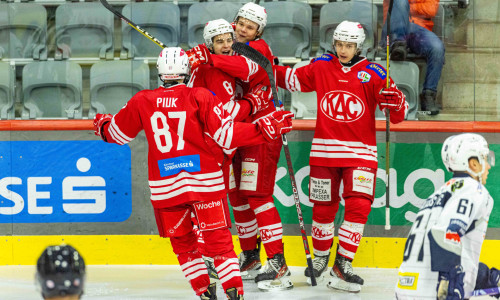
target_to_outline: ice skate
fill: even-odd
[[[205,291],[201,296],[200,294],[200,299],[203,300],[217,300],[216,289],[216,283],[212,283],[208,286],[207,291]]]
[[[255,282],[257,283],[259,289],[264,291],[285,290],[293,288],[293,284],[290,280],[289,277],[291,274],[285,261],[284,254],[276,254],[272,259],[268,259],[267,263],[261,270],[255,278]]]
[[[237,289],[233,287],[226,290],[226,295],[228,300],[244,300],[244,296],[239,294]]]
[[[214,262],[213,258],[203,256],[203,259],[207,269],[209,277],[214,280],[219,280],[218,274],[215,268]]]
[[[327,254],[329,255],[323,256],[316,255],[314,259],[312,260],[314,276],[315,277],[317,282],[320,282],[324,280],[325,271],[327,270],[329,261],[330,253]],[[311,281],[309,268],[307,267],[305,270],[304,275],[309,278],[307,278],[307,283],[311,285]]]
[[[257,241],[257,248],[252,250],[242,251],[238,257],[241,276],[242,280],[251,280],[255,279],[255,278],[262,266],[260,259],[260,254],[261,244],[260,237]]]
[[[341,290],[349,292],[358,293],[361,289],[361,285],[363,285],[364,281],[363,279],[353,272],[352,263],[350,260],[342,256],[337,253],[334,265],[329,273],[332,277],[327,285],[327,287],[334,289]]]

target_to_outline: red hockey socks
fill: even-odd
[[[280,217],[274,203],[272,196],[260,198],[254,197],[249,198],[249,202],[256,216],[261,239],[268,258],[272,258],[275,254],[284,253],[282,238],[282,225]],[[254,247],[251,249],[255,249],[255,245]]]
[[[334,220],[339,206],[338,202],[334,204],[330,203],[322,204],[314,203],[313,207],[312,226],[312,231],[311,235],[312,237],[314,254],[316,255],[323,256],[328,255],[332,246],[334,237]]]
[[[229,195],[229,199],[231,204],[233,208],[233,213],[238,234],[241,249],[244,251],[251,250],[255,249],[257,244],[257,235],[258,231],[257,220],[253,211],[245,198],[241,198],[238,192],[230,192]]]
[[[232,250],[224,254],[213,257],[214,259],[214,264],[221,283],[224,290],[225,291],[230,288],[235,287],[238,291],[238,295],[243,295],[243,285],[239,267],[239,262],[234,250]]]
[[[353,260],[358,248],[363,234],[364,224],[356,223],[352,223],[345,220],[339,230],[339,244],[338,253],[343,256],[351,260]]]
[[[174,237],[170,238],[173,249],[176,255],[184,275],[191,285],[196,295],[200,295],[206,291],[210,281],[206,267],[201,255],[197,249],[197,236],[192,232],[180,237]]]

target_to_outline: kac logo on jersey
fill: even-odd
[[[189,155],[187,156],[182,156],[158,161],[159,171],[160,169],[160,175],[163,177],[174,175],[179,173],[183,170],[189,172],[197,172],[201,170],[200,161],[200,155]]]
[[[362,83],[365,83],[370,81],[371,77],[371,75],[364,71],[359,71],[357,77],[358,75],[358,79],[360,79]]]
[[[320,108],[323,113],[329,118],[335,121],[342,122],[352,122],[358,120],[364,114],[365,110],[365,105],[361,99],[356,95],[346,91],[335,90],[327,93],[325,95],[320,102]]]

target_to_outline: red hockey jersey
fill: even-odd
[[[315,59],[308,65],[295,69],[289,67],[275,66],[277,85],[292,91],[308,92],[317,91],[317,119],[315,132],[310,155],[310,165],[334,167],[356,167],[361,166],[373,168],[378,168],[375,123],[375,112],[377,105],[376,95],[386,86],[387,71],[378,64],[369,62],[365,57],[350,67],[343,66],[337,57],[331,54],[325,54]],[[403,121],[408,107],[407,102],[400,111],[390,111],[391,123],[397,123]],[[391,80],[391,86],[395,83]]]
[[[160,87],[154,90],[145,90],[138,93],[113,117],[112,121],[104,126],[103,131],[108,141],[122,145],[132,141],[141,130],[145,131],[149,147],[148,154],[148,169],[152,203],[155,208],[163,208],[196,201],[204,201],[220,199],[226,196],[222,171],[205,140],[205,136],[209,136],[221,147],[228,149],[240,146],[252,145],[266,142],[256,125],[245,123],[234,123],[231,117],[222,107],[222,102],[208,90],[203,88],[188,88],[183,83],[169,88]]]
[[[213,66],[238,79],[240,79],[237,83],[237,97],[240,98],[253,87],[259,84],[263,84],[266,86],[270,86],[269,78],[265,70],[261,68],[253,61],[235,53],[235,56],[216,55],[212,55]],[[262,39],[248,42],[248,45],[260,52],[272,63],[274,62],[274,57],[268,44]],[[272,105],[268,105],[270,106],[252,116],[252,122],[275,111],[277,109]]]

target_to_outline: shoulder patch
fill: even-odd
[[[311,63],[313,63],[320,60],[323,61],[329,61],[333,59],[333,56],[332,55],[324,54],[320,56],[315,58]]]
[[[376,63],[371,63],[367,65],[366,68],[371,70],[375,72],[381,79],[385,79],[387,75],[387,73],[385,69],[383,67]]]

